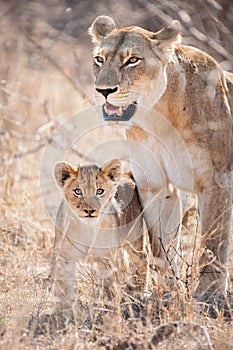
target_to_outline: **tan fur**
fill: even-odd
[[[151,152],[158,161],[156,164],[146,163],[147,154],[138,154],[138,161],[148,175],[149,195],[145,195],[146,185],[138,174],[134,174],[144,208],[150,207],[145,213],[145,218],[155,240],[159,237],[169,256],[170,243],[177,234],[177,216],[181,221],[180,210],[180,202],[175,195],[170,196],[167,190],[161,191],[170,182],[174,187],[197,195],[202,227],[202,253],[200,257],[200,275],[197,295],[208,290],[225,293],[227,286],[227,279],[229,248],[231,209],[232,195],[230,170],[233,164],[233,139],[232,135],[233,125],[231,108],[233,108],[233,75],[223,71],[218,63],[206,53],[195,48],[186,46],[180,44],[180,30],[178,21],[173,22],[172,26],[155,33],[134,26],[121,29],[117,29],[112,19],[106,16],[96,18],[89,31],[95,45],[94,52],[95,58],[94,69],[97,104],[103,105],[106,101],[113,106],[121,106],[125,108],[135,102],[140,106],[146,107],[145,112],[139,108],[130,121],[126,135],[128,139],[140,143]],[[157,200],[152,207],[149,203],[157,192],[163,196],[163,211],[160,212]],[[163,140],[170,152],[165,152],[158,141],[159,137]],[[100,34],[98,28],[99,20],[106,30]],[[159,216],[160,225],[155,223],[155,218]],[[175,158],[175,165],[173,166],[171,153]],[[106,99],[102,91],[108,91]],[[192,184],[188,184],[189,178],[193,180]]]
[[[70,308],[75,299],[75,265],[78,260],[95,265],[95,269],[99,283],[103,282],[108,293],[113,296],[120,284],[115,287],[115,280],[124,285],[133,286],[142,290],[147,286],[147,263],[145,245],[143,236],[142,217],[140,217],[141,208],[136,187],[131,174],[121,174],[120,161],[113,160],[101,169],[95,165],[87,165],[75,167],[68,163],[62,162],[56,165],[54,173],[57,183],[61,188],[65,197],[60,206],[57,216],[54,249],[51,265],[51,279],[54,283],[54,292],[57,308]],[[74,190],[82,190],[82,196],[76,197]],[[102,196],[96,195],[100,189],[105,191]]]

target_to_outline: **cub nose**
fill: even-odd
[[[117,91],[118,88],[116,87],[114,88],[102,89],[96,88],[96,91],[100,93],[101,93],[106,99],[108,95]]]
[[[88,216],[92,216],[90,215],[92,214],[97,210],[93,209],[84,209],[84,211],[87,215],[88,213]]]

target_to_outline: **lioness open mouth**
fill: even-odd
[[[103,106],[103,117],[105,121],[127,121],[131,119],[136,110],[136,102],[129,105],[130,106],[121,107],[123,106],[118,107],[110,104],[111,103],[106,102]]]

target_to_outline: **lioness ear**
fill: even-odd
[[[101,44],[107,34],[111,33],[116,27],[116,25],[114,21],[111,17],[107,16],[100,16],[96,18],[89,29],[89,34],[91,35],[92,39],[93,42],[96,43]]]
[[[74,167],[74,166],[66,162],[60,162],[56,164],[54,170],[54,176],[58,185],[63,188],[65,184],[68,178],[69,178],[76,175],[77,177],[78,169]]]
[[[181,25],[179,21],[178,20],[174,20],[170,26],[162,29],[159,31],[155,33],[153,33],[153,37],[150,39],[155,39],[162,42],[163,41],[176,41],[177,39],[180,35],[181,29]]]
[[[110,162],[101,169],[105,176],[109,177],[112,181],[118,181],[119,178],[121,173],[121,162],[117,159]]]
[[[152,33],[150,37],[150,39],[154,40],[155,45],[160,48],[168,59],[169,59],[174,49],[174,45],[181,42],[181,25],[179,21],[176,20],[172,22],[171,26],[164,28],[156,33]]]

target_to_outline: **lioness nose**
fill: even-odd
[[[90,216],[92,215],[90,214],[92,214],[97,210],[93,209],[84,209],[84,212]]]
[[[96,92],[97,91],[102,94],[106,99],[108,95],[117,91],[118,88],[116,87],[114,88],[102,89],[96,88]]]

